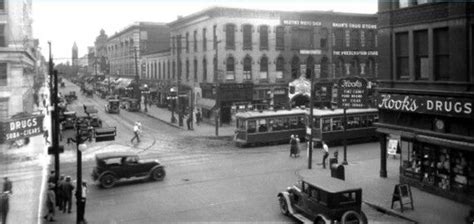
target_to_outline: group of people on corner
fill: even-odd
[[[12,183],[9,179],[9,178],[5,176],[4,178],[3,185],[2,193],[0,195],[0,212],[1,220],[0,220],[2,224],[6,224],[7,220],[7,217],[9,209],[9,198],[12,193],[13,195],[12,187]]]
[[[48,178],[48,189],[45,202],[46,202],[47,213],[42,217],[46,220],[52,222],[56,221],[55,219],[56,211],[56,207],[64,213],[71,213],[72,207],[72,203],[73,193],[75,188],[70,176],[61,175],[57,181],[56,178],[55,171],[51,171],[50,175]],[[83,181],[82,184],[82,192],[76,192],[76,200],[80,200],[81,203],[77,203],[78,205],[77,211],[79,217],[82,217],[82,223],[86,223],[84,216],[85,207],[87,192],[87,182]]]
[[[291,157],[295,158],[300,156],[300,138],[297,136],[299,135],[291,135],[290,138],[290,157]],[[326,162],[329,155],[329,148],[326,142],[322,141],[321,144],[321,150],[323,154],[322,161],[322,165],[325,170],[326,167]],[[338,156],[338,152],[337,149],[334,153],[334,156],[337,160]]]

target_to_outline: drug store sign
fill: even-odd
[[[381,109],[405,112],[411,112],[432,114],[445,115],[443,116],[449,115],[457,117],[465,117],[472,118],[474,117],[473,110],[474,99],[443,97],[422,96],[414,95],[392,94],[379,94],[377,101],[378,108]]]
[[[1,137],[3,141],[11,141],[26,137],[28,137],[42,134],[43,130],[43,120],[44,116],[33,116],[29,117],[21,118],[8,121],[1,123],[3,135]]]

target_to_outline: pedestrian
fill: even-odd
[[[294,135],[291,135],[290,138],[290,157],[296,157],[297,147],[297,143],[296,139]]]
[[[193,130],[192,124],[193,120],[193,115],[192,111],[191,111],[188,116],[187,119],[187,126],[188,130]]]
[[[43,218],[47,220],[52,222],[57,221],[54,219],[55,213],[55,208],[56,196],[54,190],[55,186],[53,183],[49,183],[48,185],[48,189],[46,201],[46,207],[48,210],[48,212]]]
[[[333,153],[335,160],[336,158],[336,164],[338,161],[338,150],[337,150]]]
[[[326,168],[326,160],[329,154],[329,150],[327,145],[323,140],[322,142],[322,151],[324,155],[323,156],[322,164],[324,169]]]
[[[72,203],[72,193],[73,195],[74,186],[71,181],[71,177],[69,176],[68,175],[65,179],[65,181],[62,185],[62,189],[64,196],[64,200],[63,213],[66,213],[66,209],[68,213],[71,213]]]
[[[49,140],[48,141],[49,136],[49,132],[44,126],[43,130],[44,130],[43,136],[45,140],[45,144],[49,144],[47,145],[51,144]]]
[[[295,157],[299,157],[300,153],[300,139],[298,135],[295,136],[296,144],[296,152]]]
[[[65,180],[65,176],[63,175],[61,175],[58,181],[57,189],[56,194],[56,204],[60,211],[63,210],[64,204],[64,196],[63,187],[62,189]]]
[[[199,125],[201,121],[201,114],[200,110],[197,110],[196,115],[196,123],[199,127]]]
[[[64,123],[64,121],[63,121],[59,123],[59,141],[62,141],[63,137]]]
[[[51,169],[50,174],[48,178],[48,183],[51,183],[56,184],[56,177],[55,172],[56,171],[52,170]]]
[[[6,224],[7,222],[7,217],[9,210],[9,193],[3,192],[1,193],[0,194],[0,208],[1,222],[2,224]]]
[[[139,134],[140,130],[139,127],[138,122],[135,122],[133,129],[134,135],[135,136],[131,139],[131,143],[133,143],[133,140],[137,139],[137,142],[140,142]]]
[[[12,188],[12,183],[9,179],[9,178],[5,176],[4,178],[3,187],[3,191],[1,192],[11,194],[13,193]]]
[[[83,180],[81,188],[81,192],[76,192],[77,202],[78,200],[77,207],[78,211],[77,212],[78,218],[79,216],[80,223],[87,223],[85,218],[84,217],[85,213],[85,209],[87,196],[88,191],[87,186],[87,182]]]

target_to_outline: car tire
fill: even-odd
[[[104,174],[100,179],[101,186],[106,189],[111,188],[115,185],[116,181],[116,177],[114,175],[110,174]]]
[[[287,202],[284,196],[279,196],[279,198],[280,210],[282,214],[287,216],[289,215],[289,211]]]
[[[152,171],[150,176],[153,181],[156,181],[163,180],[166,174],[165,170],[161,168],[157,168]]]
[[[357,223],[361,224],[365,224],[365,223],[361,215],[355,211],[351,210],[349,210],[344,213],[341,218],[341,222],[342,224],[351,223],[355,223],[356,219],[358,221]]]

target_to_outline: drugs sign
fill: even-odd
[[[8,121],[2,123],[2,132],[5,133],[1,136],[4,141],[11,141],[26,137],[28,137],[43,134],[43,122],[44,116],[29,116],[31,117],[20,118]]]

